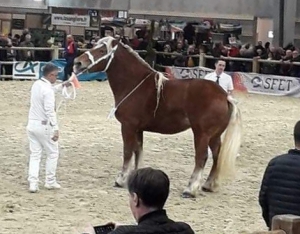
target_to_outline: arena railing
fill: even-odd
[[[252,63],[252,70],[251,72],[255,73],[259,73],[260,69],[260,63],[273,64],[291,64],[299,66],[300,62],[292,62],[294,63],[289,62],[274,60],[270,60],[260,59],[256,57],[252,58],[227,57],[221,57],[225,60],[230,61],[234,61],[247,62]],[[61,58],[62,53],[64,49],[65,48],[60,48],[56,46],[52,46],[54,47],[18,47],[0,48],[0,50],[21,50],[44,51],[51,51],[51,58],[52,60]],[[207,59],[208,60],[213,60],[218,59],[218,58],[208,55],[204,53],[201,53],[197,55],[186,55],[184,56],[191,57],[195,57],[199,58],[199,66],[201,67],[205,67]],[[156,55],[161,55],[178,56],[182,55],[181,53],[173,52],[163,52],[155,51]],[[0,61],[0,66],[2,65],[9,64],[13,65],[16,61]],[[3,80],[7,78],[11,79],[13,75],[0,75],[0,79]],[[142,54],[147,52],[144,50],[134,50],[138,53]],[[82,52],[89,50],[87,49],[77,49]],[[165,66],[156,64],[158,65],[156,66],[165,67],[167,66]]]
[[[268,64],[278,64],[282,65],[286,64],[287,65],[292,64],[298,66],[300,65],[300,62],[290,62],[288,61],[276,60],[260,59],[259,57],[249,58],[231,57],[220,57],[223,59],[229,61],[234,61],[247,62],[252,63],[252,70],[251,72],[255,73],[259,73],[260,71],[260,65],[261,63]],[[218,57],[214,57],[210,55],[207,55],[203,53],[201,54],[200,55],[200,66],[204,67],[207,59],[211,59],[214,60],[219,59]]]

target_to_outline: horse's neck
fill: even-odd
[[[152,70],[143,64],[133,55],[126,51],[122,51],[122,53],[116,53],[110,67],[107,71],[108,80],[115,98],[116,103],[123,98],[135,88],[146,78],[151,74]],[[126,50],[125,48],[121,48],[121,50]]]

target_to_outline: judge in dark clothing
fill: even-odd
[[[259,194],[259,203],[262,209],[262,215],[264,219],[267,226],[271,229],[272,219],[275,215],[288,214],[296,215],[300,215],[300,145],[300,121],[298,121],[294,128],[294,138],[295,148],[289,150],[287,154],[280,155],[272,159],[269,163],[265,171],[262,182]]]
[[[115,230],[109,233],[114,234],[130,234],[134,233],[145,234],[183,234],[194,234],[194,232],[189,225],[183,222],[176,222],[168,218],[166,212],[163,208],[168,197],[170,184],[168,176],[160,170],[149,168],[144,168],[133,171],[130,175],[128,179],[129,203],[133,215],[138,224],[136,225],[115,225]],[[91,229],[83,233],[92,234],[96,233]]]

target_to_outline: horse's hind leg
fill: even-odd
[[[217,187],[216,178],[217,167],[218,157],[221,145],[221,137],[216,137],[211,139],[209,145],[211,149],[213,158],[213,164],[209,175],[205,183],[202,187],[202,190],[206,192],[213,192],[216,187]]]
[[[189,183],[187,187],[184,191],[182,196],[186,198],[195,197],[200,185],[200,183],[204,167],[207,160],[208,154],[208,149],[209,137],[205,134],[196,134],[194,130],[194,134],[195,154],[195,165],[194,170],[189,181]]]
[[[137,133],[137,145],[135,151],[134,150],[135,156],[135,169],[138,169],[140,163],[142,159],[143,147],[143,133],[144,132],[140,131],[138,132]]]
[[[122,125],[121,127],[123,142],[123,165],[122,170],[119,174],[115,182],[115,186],[119,187],[123,187],[125,186],[127,182],[127,178],[130,172],[130,164],[133,154],[133,153],[136,148],[138,143],[137,144],[136,130],[133,128],[128,126]]]

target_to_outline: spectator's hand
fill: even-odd
[[[74,234],[96,234],[94,228],[91,224],[89,224],[83,229],[84,230],[79,232],[78,230],[76,230]]]
[[[114,222],[114,221],[104,224],[107,225],[113,225],[114,226],[114,230],[115,229],[122,225],[122,224]]]

